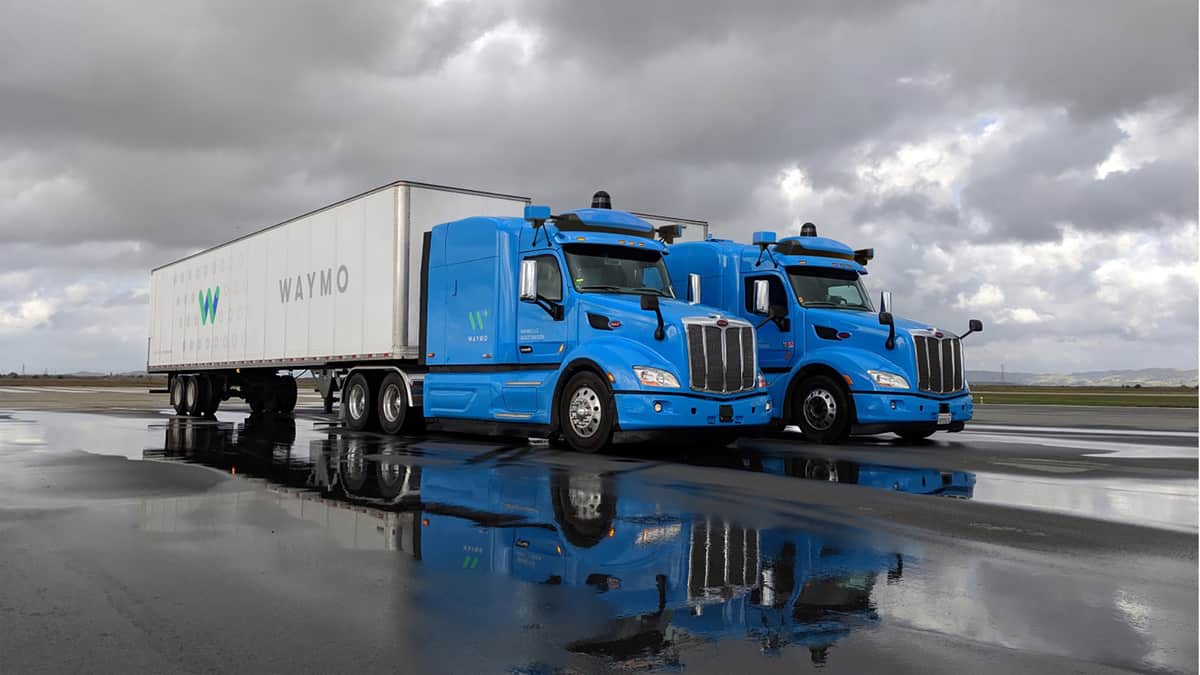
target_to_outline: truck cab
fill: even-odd
[[[962,338],[983,328],[981,323],[972,319],[969,330],[962,335],[891,314],[890,295],[884,294],[879,308],[873,304],[861,280],[874,253],[872,249],[855,250],[840,241],[818,236],[814,225],[806,222],[801,235],[778,240],[772,232],[757,232],[751,244],[715,239],[674,245],[667,263],[677,288],[693,288],[704,302],[752,323],[757,331],[760,366],[769,382],[775,426],[796,425],[809,439],[822,443],[838,442],[852,434],[895,433],[908,440],[924,439],[938,430],[959,431],[974,414],[965,374]]]
[[[668,271],[666,242],[679,231],[655,227],[630,213],[595,206],[551,216],[549,207],[529,206],[524,218],[474,217],[437,225],[425,239],[422,276],[422,325],[423,413],[429,426],[558,436],[576,451],[594,452],[613,442],[634,441],[665,433],[693,433],[725,442],[770,422],[772,405],[758,361],[760,353],[752,323],[736,314],[689,301],[675,291]]]

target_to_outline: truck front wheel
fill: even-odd
[[[831,378],[823,375],[816,375],[805,379],[797,388],[793,399],[792,414],[793,423],[799,426],[805,437],[817,443],[826,444],[839,442],[849,435],[851,413],[848,395],[843,387]]]
[[[349,378],[343,393],[343,407],[345,423],[352,431],[362,431],[367,429],[373,421],[375,409],[373,403],[372,389],[369,381],[363,373],[356,373]]]
[[[572,376],[563,390],[559,402],[558,418],[564,440],[571,449],[581,452],[592,453],[601,449],[609,443],[612,435],[615,410],[608,388],[598,375],[590,371],[583,371]]]

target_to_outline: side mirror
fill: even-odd
[[[519,300],[525,302],[535,302],[537,298],[537,261],[532,259],[521,260],[520,270],[519,287]]]
[[[660,308],[659,297],[656,293],[655,295],[642,295],[640,299],[640,305],[642,310],[655,312],[657,321],[657,325],[654,334],[655,340],[663,340],[665,336],[665,331],[664,320]]]
[[[701,303],[701,278],[699,274],[693,273],[688,274],[688,302],[693,305]]]
[[[880,301],[880,313],[892,313],[892,296],[890,291],[882,291]]]
[[[976,319],[970,319],[969,322],[969,329],[967,332],[960,336],[960,340],[966,337],[970,334],[976,332],[983,332],[983,326],[982,321]]]
[[[769,314],[770,310],[769,299],[770,299],[769,282],[764,279],[759,279],[754,281],[754,312],[758,314]]]
[[[884,346],[889,350],[895,349],[895,331],[894,318],[890,311],[880,311],[878,318],[880,325],[885,325],[889,327],[889,334]],[[886,300],[890,305],[890,294],[885,291],[884,296],[881,300]]]

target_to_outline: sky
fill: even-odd
[[[297,0],[101,3],[0,1],[0,372],[129,371],[145,367],[149,268],[399,178],[527,195],[558,210],[586,206],[597,188],[611,192],[615,207],[708,220],[715,236],[746,239],[756,229],[794,235],[804,221],[856,248],[875,247],[868,288],[893,291],[895,313],[961,332],[971,317],[983,320],[986,332],[968,338],[969,368],[1042,372],[1198,366],[1197,5],[1194,1],[935,1],[603,2],[423,0],[337,3]]]

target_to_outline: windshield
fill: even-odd
[[[594,292],[655,294],[667,297],[674,297],[666,267],[661,253],[657,251],[596,244],[564,245],[564,250],[569,273],[576,289],[583,292]]]
[[[805,307],[825,307],[869,311],[874,311],[866,291],[862,284],[858,273],[850,270],[841,270],[828,268],[795,266],[787,269],[790,281],[799,303]]]

